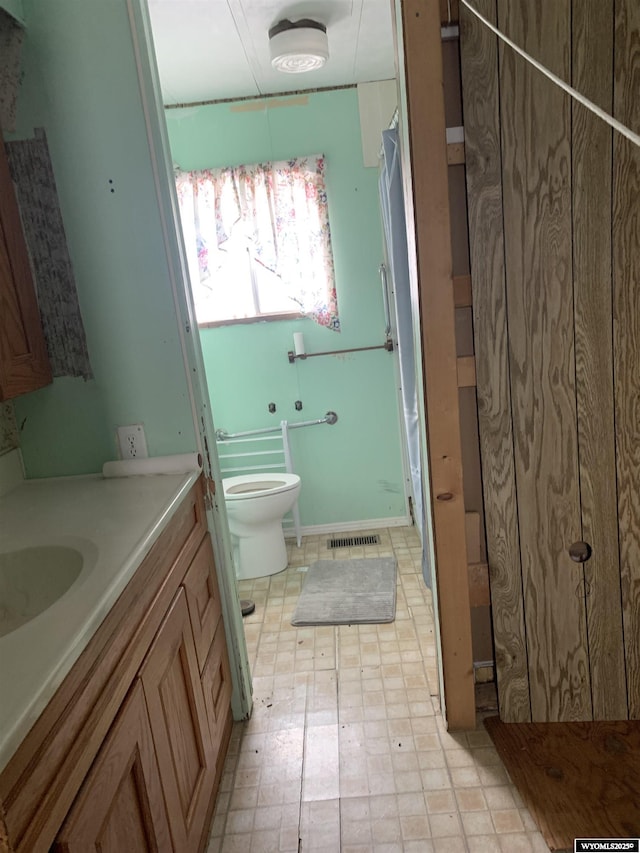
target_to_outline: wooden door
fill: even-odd
[[[121,853],[126,850],[163,852],[171,849],[171,841],[150,726],[141,685],[137,681],[124,704],[74,803],[55,841],[53,849],[62,853],[84,853],[88,850],[99,850],[103,853]]]
[[[500,714],[505,721],[620,720],[628,715],[627,681],[634,667],[625,663],[623,617],[633,610],[622,582],[618,541],[628,539],[629,524],[619,524],[616,465],[638,474],[638,457],[624,451],[636,427],[614,415],[617,402],[638,379],[629,366],[636,345],[632,333],[613,352],[614,328],[627,322],[628,311],[618,313],[612,273],[616,227],[612,182],[612,131],[530,66],[465,10],[462,17],[462,64],[479,412]],[[614,4],[559,0],[537,16],[528,0],[478,0],[478,9],[535,58],[611,112],[612,107]],[[587,541],[591,556],[586,562],[574,562],[571,545]],[[627,278],[623,301],[637,308],[637,287]],[[615,60],[623,67],[639,63],[631,50],[620,50]],[[618,19],[628,21],[632,4],[619,0]]]
[[[155,744],[161,782],[164,793],[174,849],[181,851],[194,851],[198,849],[209,814],[215,779],[215,756],[207,718],[194,643],[184,589],[179,589],[144,662],[140,672]]]

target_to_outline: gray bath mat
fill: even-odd
[[[390,557],[343,560],[320,560],[310,564],[291,624],[295,626],[314,625],[332,625],[392,622],[395,617],[396,595],[396,560]]]

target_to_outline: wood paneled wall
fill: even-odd
[[[573,194],[573,279],[576,322],[576,378],[583,538],[594,547],[586,578],[591,594],[586,597],[594,719],[610,720],[626,717],[626,693],[620,598],[620,573],[616,487],[615,430],[613,405],[612,296],[611,228],[602,224],[611,221],[612,189],[612,134],[608,126],[575,101],[572,105],[573,136],[572,155]],[[613,3],[576,3],[573,10],[572,85],[608,112],[612,112],[613,24]],[[586,51],[583,46],[598,43],[598,51]]]
[[[508,721],[639,718],[640,712],[640,151],[571,99],[504,44],[462,6],[461,46],[478,401],[493,619],[501,718]],[[540,62],[635,130],[640,130],[640,4],[635,0],[563,0],[542,4],[529,0],[475,0],[476,8]],[[591,560],[575,564],[568,554],[570,544],[582,541],[592,546]]]
[[[524,623],[519,534],[517,516],[508,354],[502,198],[497,39],[463,10],[461,25],[461,48],[470,252],[474,301],[474,330],[477,357],[479,344],[482,358],[476,357],[477,394],[485,497],[485,517],[492,598],[501,605],[493,608],[494,642],[500,706],[514,709],[515,719],[530,720],[530,704]],[[495,22],[495,0],[478,0],[478,9]]]
[[[612,240],[614,299],[613,347],[614,351],[616,442],[620,556],[627,682],[630,718],[640,719],[640,150],[618,134],[614,139]],[[640,3],[636,0],[616,0],[614,42],[614,115],[624,123],[640,134]]]

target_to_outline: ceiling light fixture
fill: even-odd
[[[321,68],[329,57],[328,40],[325,26],[315,21],[308,19],[303,19],[294,23],[285,18],[272,27],[269,32],[271,63],[274,68],[280,71],[290,73],[301,73]]]

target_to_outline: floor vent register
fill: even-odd
[[[335,549],[367,545],[375,545],[380,543],[380,538],[378,534],[373,534],[371,535],[364,535],[339,538],[332,538],[328,540],[327,547],[330,549]]]

